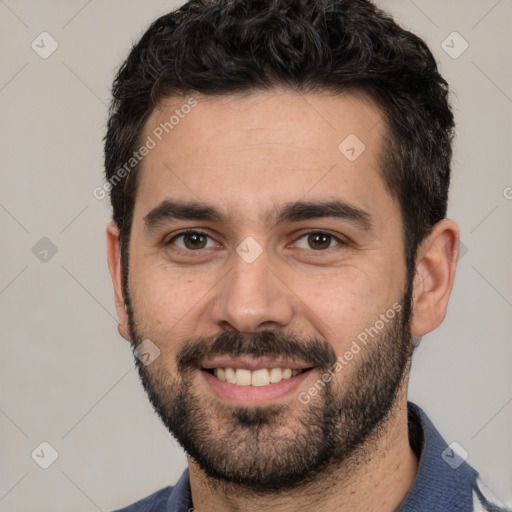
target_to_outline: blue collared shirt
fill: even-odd
[[[446,443],[423,410],[409,401],[408,405],[409,421],[409,436],[411,445],[418,455],[419,461],[417,475],[411,488],[396,512],[507,512],[502,508],[489,502],[485,497],[479,484],[478,473],[464,461],[462,456]],[[186,469],[175,486],[164,488],[146,498],[116,512],[194,512],[192,501],[188,469]]]

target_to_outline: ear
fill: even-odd
[[[125,298],[123,289],[122,276],[121,251],[121,246],[119,236],[119,230],[116,223],[112,222],[107,225],[106,231],[107,237],[107,253],[108,265],[113,284],[116,309],[119,321],[118,330],[121,336],[129,342],[131,339],[128,326],[128,315],[125,306]]]
[[[412,330],[413,337],[420,337],[438,327],[445,318],[448,302],[453,286],[459,250],[459,232],[457,224],[449,219],[444,219],[435,225],[430,234],[422,243],[418,249],[413,287],[413,307]]]

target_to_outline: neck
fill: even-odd
[[[328,474],[324,474],[314,482],[295,490],[262,495],[253,493],[234,484],[213,480],[205,475],[193,460],[189,458],[189,470],[192,498],[195,511],[223,512],[273,510],[273,512],[287,512],[305,509],[318,509],[327,512],[345,510],[356,512],[391,512],[397,509],[411,487],[417,471],[418,460],[410,446],[408,438],[407,407],[406,395],[404,393],[396,402],[378,436],[369,440],[347,461],[335,468],[329,468]]]

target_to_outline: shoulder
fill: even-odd
[[[159,490],[147,497],[132,504],[127,507],[113,511],[116,512],[165,512],[167,509],[167,504],[170,496],[173,490],[173,487],[169,486]]]
[[[454,442],[447,444],[427,415],[420,407],[409,402],[408,407],[409,438],[411,446],[418,456],[419,462],[418,471],[412,487],[399,508],[398,512],[428,512],[440,510],[454,512],[512,512],[502,503],[496,503],[486,490],[487,488],[481,480],[477,471],[466,462],[468,455],[467,451],[458,443]]]
[[[186,468],[174,486],[169,486],[161,489],[147,497],[125,508],[116,510],[115,512],[188,512],[192,507],[189,473]]]
[[[399,508],[399,512],[419,512],[437,510],[449,510],[453,512],[469,512],[473,510],[473,489],[478,473],[470,466],[465,461],[467,454],[459,444],[455,443],[447,444],[423,410],[419,407],[409,402],[408,407],[409,439],[411,446],[418,456],[419,461],[417,474],[412,487]],[[462,453],[457,451],[462,448]]]

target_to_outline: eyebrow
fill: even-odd
[[[334,218],[348,221],[366,231],[371,231],[373,227],[372,217],[369,213],[355,206],[340,200],[333,200],[329,201],[299,201],[285,204],[276,208],[265,216],[264,220],[270,226],[291,222],[321,218]],[[229,221],[229,217],[216,207],[193,201],[164,200],[149,212],[144,218],[145,229],[152,230],[174,220],[192,220],[225,223]]]
[[[275,210],[271,215],[267,216],[267,223],[276,225],[287,222],[293,222],[311,219],[322,218],[334,218],[348,221],[367,231],[371,230],[373,226],[372,218],[369,213],[344,201],[337,200],[319,202],[313,201],[299,201],[292,203],[287,203],[283,206]]]
[[[198,202],[188,202],[172,200],[164,200],[147,214],[144,218],[145,227],[149,230],[176,219],[183,220],[194,220],[220,222],[225,222],[226,219],[223,213],[215,207],[204,205]]]

